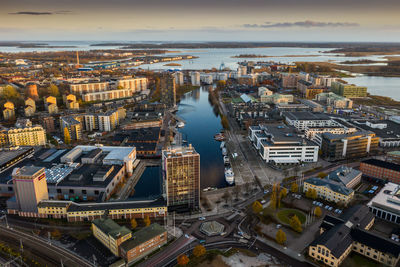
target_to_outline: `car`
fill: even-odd
[[[261,204],[265,204],[266,202],[267,201],[263,200],[262,199]]]
[[[338,213],[338,209],[336,209],[335,208],[334,213]]]
[[[283,226],[281,224],[277,224],[276,227],[276,229],[279,229]]]
[[[204,217],[199,217],[198,219],[201,221],[202,221],[207,219]]]
[[[185,234],[186,239],[187,238],[191,238],[190,237],[188,234]]]
[[[201,244],[203,244],[207,241],[203,240],[200,240],[199,243]]]
[[[317,201],[313,201],[312,204],[315,205],[316,205]]]
[[[323,203],[319,203],[318,205],[319,207],[323,207]]]
[[[226,232],[223,232],[219,235],[223,236],[226,235]]]
[[[342,212],[342,210],[339,210],[338,213],[341,214]]]
[[[329,211],[332,211],[333,209],[333,207],[329,207]]]
[[[264,194],[268,194],[269,192],[269,190],[264,190]]]

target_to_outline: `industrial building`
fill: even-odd
[[[400,165],[395,163],[380,160],[376,159],[367,159],[369,160],[365,160],[360,163],[360,169],[363,173],[365,175],[369,177],[376,178],[389,181],[395,183],[400,184]]]
[[[398,224],[400,224],[400,201],[399,197],[400,191],[400,185],[393,183],[389,182],[382,188],[376,196],[371,199],[367,205],[369,209],[376,217]]]

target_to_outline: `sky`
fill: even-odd
[[[67,0],[0,0],[0,41],[25,40],[39,41],[44,40],[128,41],[293,41],[326,42],[334,41],[363,42],[400,42],[400,0],[394,0],[196,0]]]

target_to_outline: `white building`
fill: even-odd
[[[298,164],[302,162],[318,162],[318,155],[319,147],[311,141],[307,140],[301,135],[296,134],[295,129],[292,127],[287,126],[283,124],[272,124],[264,125],[262,124],[258,126],[249,126],[249,139],[250,139],[262,158],[267,162],[278,164]]]
[[[211,74],[206,73],[202,73],[201,75],[200,73],[200,81],[204,83],[205,84],[209,85],[213,84],[213,75]]]
[[[388,183],[384,186],[376,196],[372,199],[370,201],[367,205],[369,209],[376,217],[398,224],[400,224],[400,201],[399,197],[400,191],[400,185],[393,183]]]
[[[201,85],[200,80],[200,73],[198,72],[191,72],[190,77],[191,75],[191,81],[192,85],[196,86],[200,86]]]
[[[247,75],[247,67],[242,65],[239,65],[237,71],[237,78],[239,78],[244,75]]]
[[[302,132],[304,132],[307,128],[316,127],[321,127],[342,126],[327,116],[328,115],[317,113],[319,114],[308,112],[283,112],[283,116],[285,117],[286,121],[288,124],[293,126],[298,130]]]
[[[178,85],[183,85],[184,83],[184,74],[181,72],[175,72],[174,75],[175,79],[175,83]]]

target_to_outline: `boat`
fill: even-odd
[[[223,159],[224,159],[224,163],[225,165],[229,165],[230,164],[229,157],[228,156],[224,156]]]
[[[233,184],[235,180],[234,178],[234,174],[231,168],[226,168],[225,171],[225,179],[228,184],[231,185]]]
[[[222,153],[225,157],[227,154],[227,150],[224,146],[224,148],[222,148]]]
[[[225,138],[224,134],[220,133],[217,133],[219,134],[214,135],[214,139],[217,141],[224,141],[225,139]]]
[[[225,143],[226,142],[222,141],[220,146],[220,150],[221,149],[225,147]]]
[[[177,123],[177,127],[180,128],[182,128],[186,125],[184,123],[180,121],[180,122]]]

